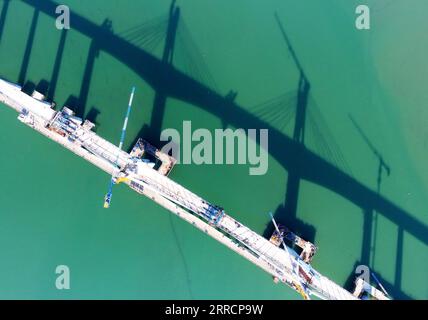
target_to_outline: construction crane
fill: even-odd
[[[292,271],[294,280],[294,284],[296,288],[296,289],[299,293],[305,300],[310,300],[308,291],[307,293],[306,285],[302,282],[298,273],[298,267],[295,263],[291,262],[292,266],[293,266]],[[279,237],[280,237],[281,243],[284,249],[287,253],[289,257],[290,257],[290,254],[288,248],[285,243],[284,240],[283,236],[271,212],[269,212],[272,221],[276,231]],[[294,261],[291,258],[290,259],[290,261]]]
[[[375,272],[371,272],[371,274],[373,278],[380,288],[385,295],[386,297],[390,297],[389,293],[388,293],[379,280],[374,273]]]
[[[135,92],[135,87],[132,87],[132,91],[131,92],[127,110],[123,126],[119,145],[119,149],[122,150],[126,134],[127,124],[128,126],[128,121],[132,107],[133,100]],[[112,175],[111,179],[110,180],[108,192],[105,197],[104,200],[104,208],[109,208],[111,203],[113,189],[113,185],[125,181],[124,178],[120,179],[116,179],[115,175]],[[116,166],[120,166],[118,164],[119,157],[119,153],[118,153],[116,161]]]

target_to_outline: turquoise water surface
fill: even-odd
[[[130,89],[134,85],[138,87],[124,147],[129,148],[140,134],[156,143],[163,128],[174,128],[181,131],[183,121],[190,120],[194,128],[270,129],[269,170],[265,176],[248,175],[249,165],[176,165],[170,177],[211,202],[222,205],[230,215],[263,235],[269,222],[269,211],[303,237],[313,241],[319,248],[312,265],[328,277],[352,291],[355,266],[362,264],[370,266],[393,298],[428,299],[428,214],[426,202],[428,195],[428,154],[427,99],[428,2],[424,0],[366,1],[371,9],[371,29],[363,31],[355,29],[355,9],[360,1],[274,0],[179,0],[180,16],[172,65],[190,78],[212,89],[211,98],[200,98],[197,89],[173,78],[159,86],[162,76],[153,61],[161,60],[171,0],[63,0],[72,10],[71,29],[65,32],[56,29],[51,0],[0,0],[0,76],[29,88],[36,86],[61,106],[67,104],[83,116],[95,119],[98,134],[117,144]],[[16,113],[2,105],[0,109],[0,174],[0,298],[75,299],[300,299],[289,287],[274,284],[269,276],[236,254],[147,199],[122,186],[116,187],[111,210],[101,208],[109,177],[98,169],[18,122]],[[310,87],[305,128],[305,146],[351,178],[349,185],[341,185],[334,176],[322,176],[318,162],[303,161],[287,147],[293,132],[296,106],[299,102],[298,85],[301,75],[276,18],[275,12]],[[55,288],[55,267],[63,264],[69,266],[71,273],[71,289],[62,291]],[[213,93],[223,96],[236,91],[235,105],[223,112]],[[293,173],[303,178],[284,208],[288,182]],[[171,93],[163,106],[154,99],[160,88]],[[380,155],[390,170],[389,177],[384,167],[380,180],[378,171]],[[110,32],[122,41],[113,41],[104,35]],[[369,199],[356,185],[361,186],[375,198]],[[319,183],[309,178],[309,172],[321,177]]]

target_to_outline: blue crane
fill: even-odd
[[[132,89],[128,105],[127,111],[124,122],[123,126],[119,145],[119,148],[121,151],[124,143],[128,121],[130,114],[132,106],[135,91],[135,87],[132,87]],[[110,180],[109,188],[104,200],[104,208],[109,208],[111,203],[112,196],[113,186],[116,183],[114,175],[113,175]],[[119,155],[118,153],[116,160],[116,166],[118,166],[118,163]]]

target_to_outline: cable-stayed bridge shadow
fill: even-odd
[[[133,70],[157,92],[161,92],[166,96],[187,102],[203,109],[237,127],[241,127],[243,123],[250,128],[269,128],[269,139],[271,146],[281,146],[281,148],[269,148],[270,154],[287,170],[289,174],[322,186],[343,197],[361,208],[363,212],[374,210],[385,217],[424,244],[428,245],[428,229],[426,225],[398,206],[361,183],[350,174],[342,170],[294,139],[289,137],[280,130],[237,105],[233,99],[226,98],[211,88],[151,54],[134,44],[117,35],[110,29],[97,25],[84,17],[72,12],[71,17],[73,28],[91,39],[98,50],[106,52]],[[27,4],[56,19],[55,9],[59,3],[49,0],[42,1],[32,0],[22,0]],[[303,82],[301,93],[303,98],[309,91],[309,83]],[[296,195],[290,198],[297,198]]]
[[[280,119],[285,119],[285,126],[290,120],[289,114],[291,113],[295,120],[291,135],[295,141],[304,147],[308,147],[306,136],[312,137],[312,144],[309,142],[309,149],[320,155],[337,168],[351,175],[351,171],[341,151],[330,132],[317,105],[310,96],[310,84],[280,20],[277,14],[274,14],[283,37],[286,42],[289,52],[300,74],[298,88],[294,103],[290,104],[289,100],[280,99],[278,104],[286,116],[280,117],[278,113],[273,112],[273,117]],[[277,221],[291,219],[290,226],[297,225],[296,229],[303,236],[312,242],[311,226],[301,222],[296,216],[299,192],[300,178],[298,174],[289,171],[285,203],[276,210],[275,217]],[[373,266],[375,258],[376,242],[378,226],[377,227],[378,213],[372,209],[363,209],[363,235],[361,249],[361,257],[356,266],[363,264],[368,266],[382,278]],[[409,298],[401,289],[401,284],[403,257],[403,228],[398,225],[396,249],[395,280],[393,284],[382,279],[389,291],[396,297]],[[380,197],[383,171],[389,176],[391,171],[380,152],[376,149],[353,117],[349,115],[351,121],[369,148],[379,161],[376,183],[378,196]],[[267,104],[270,110],[279,109],[273,102]],[[354,274],[347,280],[348,287],[352,287],[351,283],[355,278]],[[272,226],[264,232],[267,237],[272,231]]]

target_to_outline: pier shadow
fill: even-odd
[[[101,125],[97,122],[97,119],[101,112],[100,111],[100,110],[95,107],[92,107],[87,114],[85,118],[95,124],[97,126],[92,130],[94,130]]]
[[[95,66],[96,59],[98,58],[100,53],[100,49],[96,40],[92,40],[89,49],[84,72],[81,84],[79,99],[77,104],[75,110],[77,116],[83,118],[85,115],[86,107],[89,95],[90,87],[93,73]],[[107,32],[113,32],[112,21],[109,19],[105,19],[101,25],[100,28],[105,30]]]
[[[361,263],[368,266],[371,266],[372,250],[372,242],[373,214],[373,210],[368,208],[369,209],[363,210],[363,229],[362,231],[363,233],[361,249]]]
[[[78,108],[79,103],[79,99],[78,97],[74,95],[70,95],[66,100],[64,106],[65,106],[73,110],[75,109],[73,108]]]
[[[165,67],[160,72],[164,72],[163,77],[168,79],[168,73],[173,64],[173,60],[177,30],[180,17],[180,8],[174,4],[177,2],[173,0],[170,6],[168,25],[166,32],[166,37],[161,62]],[[151,140],[156,146],[161,147],[160,135],[161,135],[162,124],[165,112],[166,104],[168,96],[166,90],[165,92],[162,87],[156,88],[156,90],[150,122],[149,128],[144,127],[139,131],[144,131],[147,135],[148,133]]]
[[[31,54],[34,42],[35,35],[39,18],[40,14],[40,10],[36,8],[35,9],[33,15],[27,40],[26,47],[24,53],[23,62],[22,62],[18,80],[18,83],[22,85],[25,82],[28,70]]]
[[[9,9],[10,1],[11,0],[4,0],[3,3],[2,9],[0,15],[0,45],[1,43],[3,34],[6,20],[7,14]]]
[[[40,93],[44,95],[46,95],[47,92],[49,87],[49,82],[46,80],[44,79],[40,81],[37,84],[31,81],[27,81],[23,84],[22,89],[23,92],[30,96],[35,92],[33,91],[37,91]]]
[[[85,114],[85,110],[88,99],[91,81],[96,59],[99,55],[99,50],[95,42],[92,40],[89,50],[86,62],[86,64],[81,84],[80,92],[79,97],[77,103],[73,106],[77,116],[83,118]]]
[[[399,225],[398,229],[397,240],[397,245],[396,243],[397,250],[395,265],[395,271],[394,286],[389,285],[391,288],[398,297],[400,293],[401,295],[402,279],[403,255],[403,238],[404,234],[403,230]]]
[[[61,35],[58,47],[54,65],[51,78],[51,82],[47,95],[47,99],[50,101],[54,101],[55,96],[55,91],[58,83],[60,70],[64,52],[66,41],[67,36],[68,32],[67,29],[63,29],[61,33]]]
[[[375,211],[380,214],[424,244],[428,245],[428,227],[409,213],[381,195],[375,190],[370,189],[347,173],[332,165],[324,159],[306,148],[299,142],[283,133],[239,106],[236,102],[214,91],[200,82],[181,72],[140,48],[128,42],[106,29],[77,14],[72,12],[73,29],[92,39],[97,50],[105,51],[131,69],[150,85],[157,92],[161,92],[165,96],[183,101],[196,106],[222,119],[227,119],[228,123],[236,127],[261,128],[269,130],[269,143],[282,148],[269,148],[269,154],[279,162],[290,175],[295,175],[299,178],[319,185],[346,199],[362,209],[362,212]],[[41,1],[31,0],[21,0],[55,19],[55,9],[58,3],[50,0]],[[407,297],[395,284],[391,284],[397,291],[396,295],[390,291],[396,298]],[[285,216],[290,215],[287,208],[289,204],[285,204],[283,209],[279,208],[280,214]],[[298,199],[298,187],[290,199]],[[401,274],[395,278],[400,280]],[[80,90],[84,93],[90,90]],[[398,271],[401,272],[398,262]]]
[[[22,91],[28,95],[30,95],[31,96],[36,88],[36,84],[34,82],[30,81],[26,81],[22,86]]]

